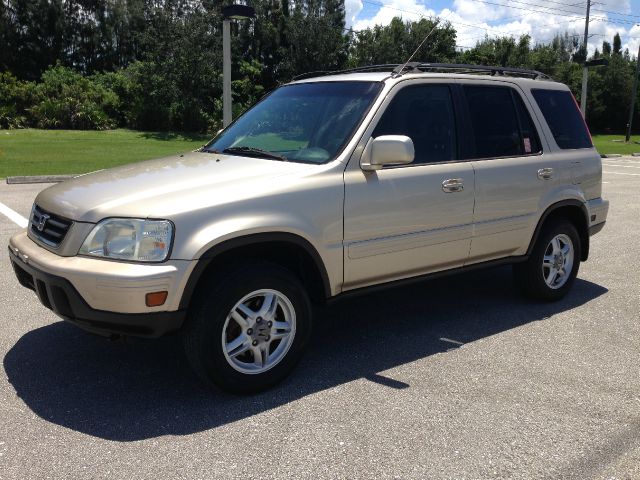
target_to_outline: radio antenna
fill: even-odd
[[[420,44],[405,63],[401,66],[401,68],[394,70],[394,73],[399,74],[397,75],[401,74],[404,69],[409,63],[417,53],[437,27],[439,23],[440,22],[437,18],[433,27],[428,33]]]

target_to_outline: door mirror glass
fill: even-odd
[[[367,144],[363,153],[361,161],[361,168],[365,171],[369,171],[378,170],[387,165],[403,165],[413,162],[415,155],[414,145],[412,139],[407,136],[401,135],[384,135],[376,138],[371,138]]]

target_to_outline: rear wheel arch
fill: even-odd
[[[214,246],[204,253],[198,261],[188,280],[181,299],[180,308],[187,309],[200,283],[218,271],[226,269],[235,262],[242,263],[252,259],[274,263],[282,266],[290,270],[298,276],[307,290],[310,297],[315,301],[322,302],[331,296],[331,289],[328,275],[322,259],[320,255],[310,242],[296,234],[281,232],[273,232],[248,235],[227,240]]]
[[[586,205],[578,200],[565,200],[556,203],[548,207],[542,215],[539,220],[527,250],[527,256],[531,254],[544,225],[550,221],[560,218],[566,219],[574,225],[579,234],[581,246],[581,261],[587,261],[589,253],[589,219]]]

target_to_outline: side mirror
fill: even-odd
[[[415,155],[415,151],[413,141],[409,137],[401,135],[386,135],[375,138],[371,138],[365,147],[361,159],[360,164],[363,171],[373,171],[381,169],[384,165],[403,165],[413,162]]]

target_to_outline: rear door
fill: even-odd
[[[468,263],[475,263],[525,253],[531,236],[547,198],[553,195],[554,190],[571,183],[571,165],[557,156],[545,154],[545,149],[549,146],[541,144],[540,123],[532,113],[531,106],[518,86],[509,82],[476,81],[463,84],[462,89],[469,131],[468,140],[469,153],[476,176],[476,186],[473,236]]]

